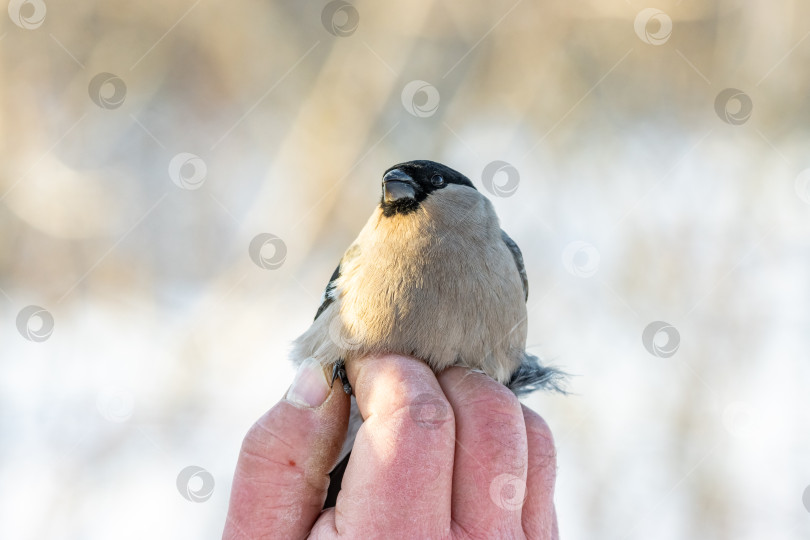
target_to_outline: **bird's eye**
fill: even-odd
[[[431,182],[434,187],[442,187],[445,183],[445,182],[444,178],[440,175],[435,175],[431,178]]]

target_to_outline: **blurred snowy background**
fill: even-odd
[[[249,425],[282,396],[293,375],[285,355],[290,341],[309,325],[327,278],[379,198],[381,172],[396,162],[420,158],[439,160],[467,174],[495,203],[504,227],[523,249],[530,278],[530,349],[572,372],[571,396],[538,395],[526,401],[549,421],[560,452],[557,504],[563,539],[797,539],[810,537],[810,262],[810,5],[795,0],[638,2],[634,0],[449,2],[271,2],[206,0],[49,2],[12,0],[0,28],[0,539],[219,539],[237,450]],[[494,176],[483,172],[494,161],[506,162]]]

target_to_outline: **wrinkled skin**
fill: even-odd
[[[518,402],[514,394],[485,375],[454,366],[437,377],[424,362],[402,356],[390,355],[358,359],[346,366],[364,422],[357,436],[336,507],[321,511],[328,484],[328,473],[337,461],[348,420],[350,399],[336,384],[320,407],[310,408],[282,399],[251,428],[243,443],[235,474],[224,539],[307,538],[523,538],[554,539],[558,537],[553,497],[557,460],[551,432],[542,418]]]

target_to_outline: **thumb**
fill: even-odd
[[[322,510],[329,483],[329,473],[336,463],[346,434],[350,404],[350,400],[339,384],[330,389],[322,366],[313,358],[302,363],[286,396],[252,426],[242,444],[233,481],[230,503],[223,539],[230,540],[241,538],[305,538]]]

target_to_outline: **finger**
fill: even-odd
[[[346,433],[350,400],[337,384],[330,390],[322,367],[313,360],[307,360],[300,367],[286,397],[254,424],[243,441],[235,472],[227,521],[222,539],[305,538],[321,511],[329,483],[328,473],[335,465]]]
[[[386,531],[407,531],[407,536],[416,538],[445,537],[449,534],[454,442],[454,424],[452,412],[431,369],[424,362],[397,355],[363,357],[347,364],[348,373],[364,423],[358,432],[334,512],[326,512],[316,526],[313,536],[317,537],[329,528],[332,534],[338,531],[351,537],[366,535],[377,537]]]
[[[523,530],[528,538],[539,538],[558,539],[556,514],[553,500],[556,475],[556,450],[551,432],[545,421],[536,413],[524,405],[522,408],[527,432],[528,450],[527,495],[523,508],[522,520]]]
[[[527,455],[527,435],[520,403],[512,392],[486,375],[453,366],[439,376],[439,381],[453,409],[456,422],[456,445],[453,484],[452,518],[455,531],[474,537],[514,537],[521,534],[521,513],[526,487]]]

